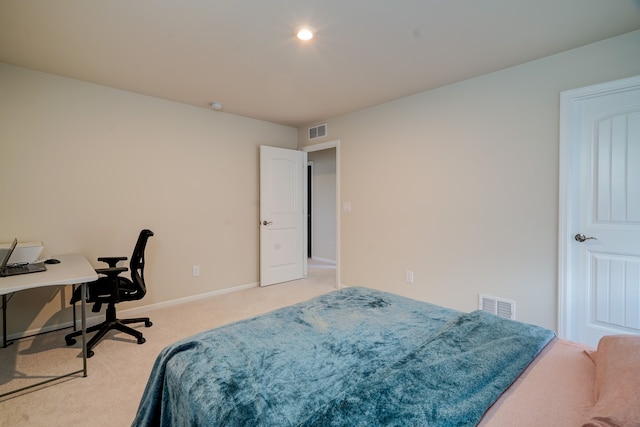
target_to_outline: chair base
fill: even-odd
[[[87,342],[87,357],[91,357],[94,355],[93,348],[101,340],[105,337],[108,332],[114,329],[132,336],[136,338],[138,344],[142,344],[146,341],[142,333],[126,325],[136,323],[140,323],[144,322],[145,327],[151,327],[152,323],[148,317],[128,319],[117,319],[115,316],[115,308],[111,303],[107,309],[107,317],[105,321],[97,325],[87,328],[86,333],[98,332]],[[65,335],[66,346],[70,346],[76,343],[75,338],[82,335],[82,330]]]

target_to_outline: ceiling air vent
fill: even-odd
[[[308,132],[309,140],[311,140],[323,137],[327,135],[327,125],[328,124],[324,123],[309,128],[309,134]]]
[[[480,294],[479,297],[479,309],[496,315],[499,317],[515,320],[515,301],[501,298],[494,297],[486,295]]]

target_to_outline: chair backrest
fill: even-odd
[[[141,299],[146,293],[146,286],[144,278],[145,252],[146,245],[149,237],[153,236],[154,234],[151,230],[145,229],[140,232],[140,233],[132,254],[129,267],[132,281],[140,290],[136,293],[136,299]]]

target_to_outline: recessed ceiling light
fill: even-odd
[[[213,102],[209,104],[212,109],[217,110],[222,110],[223,106],[222,103],[218,102]]]
[[[313,28],[306,26],[302,26],[304,27],[299,27],[296,34],[297,38],[303,41],[307,41],[312,39],[314,36],[314,32]]]

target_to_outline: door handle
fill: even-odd
[[[262,225],[266,225],[265,226],[269,225],[273,223],[272,221],[268,221],[264,220],[262,223]]]
[[[597,240],[597,238],[595,237],[587,237],[583,234],[581,233],[574,235],[575,240],[582,243],[583,242],[584,242],[587,240]]]

